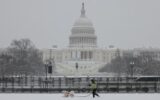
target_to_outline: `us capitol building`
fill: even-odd
[[[107,48],[98,48],[97,45],[97,37],[92,22],[87,18],[85,9],[84,4],[85,3],[82,3],[81,14],[78,20],[75,21],[71,30],[71,34],[69,37],[69,47],[62,49],[55,47],[51,49],[47,49],[43,50],[43,59],[46,64],[49,61],[51,61],[54,68],[53,67],[53,72],[57,73],[61,75],[94,75],[100,72],[97,71],[106,64],[110,62],[112,59],[116,57],[116,55],[117,49],[113,48],[105,49]]]

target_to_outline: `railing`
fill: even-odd
[[[37,77],[39,76],[16,77],[10,76],[12,77],[7,76],[9,77],[0,77],[0,92],[3,93],[10,93],[15,92],[13,93],[20,92],[20,93],[27,92],[32,92],[34,93],[39,92],[37,93],[46,92],[61,92],[64,90],[69,90],[67,91],[73,90],[76,92],[89,92],[90,90],[90,85],[89,87],[90,81],[90,80],[94,78],[96,80],[97,84],[97,89],[99,92],[110,93],[114,92],[121,93],[159,93],[160,91],[160,77],[47,77],[47,78],[42,76]]]

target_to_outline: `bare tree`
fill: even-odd
[[[117,57],[110,62],[112,63],[106,64],[107,65],[98,71],[103,72],[111,72],[116,74],[114,75],[119,75],[123,73],[124,74],[127,76],[131,76],[131,74],[136,75],[136,76],[139,75],[160,75],[160,61],[153,58],[153,56],[147,53],[144,54],[146,55],[142,55],[142,54],[138,56],[134,57],[132,55],[121,57]],[[134,62],[134,65],[130,65],[132,64],[129,62]]]
[[[8,71],[10,64],[11,66],[12,56],[5,54],[1,54],[0,57],[0,75],[2,76],[6,76],[4,75],[8,74]]]
[[[13,40],[9,48],[8,49],[8,54],[12,56],[13,58],[12,66],[11,64],[9,68],[10,69],[8,69],[10,73],[19,74],[34,74],[43,73],[44,69],[43,67],[42,56],[41,52],[37,49],[36,48],[32,42],[28,39],[23,39],[19,40]]]

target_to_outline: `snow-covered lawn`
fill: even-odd
[[[93,99],[92,96],[92,95],[85,97],[87,94],[75,94],[75,97],[68,97],[66,98],[62,96],[64,95],[60,94],[0,94],[0,100],[160,100],[160,94],[100,94],[100,97],[97,97]]]

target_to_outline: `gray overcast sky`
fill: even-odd
[[[85,1],[85,5],[86,13],[87,17],[92,20],[96,31],[96,35],[98,36],[98,43],[99,47],[102,47],[110,45],[115,45],[116,47],[123,48],[148,47],[160,47],[160,0],[0,0],[0,48],[8,47],[13,39],[28,38],[32,40],[35,45],[39,48],[51,48],[55,44],[60,47],[64,47],[68,46],[69,41],[68,39],[70,34],[70,30],[75,20],[79,18],[80,14],[81,7],[81,3]]]

